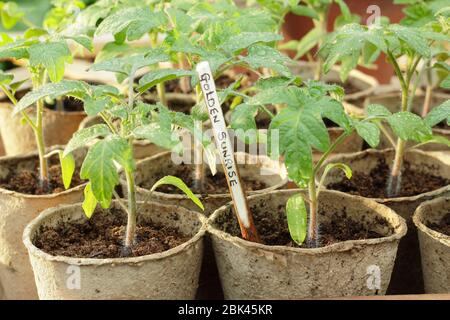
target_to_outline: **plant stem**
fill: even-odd
[[[428,113],[430,108],[432,95],[432,91],[433,87],[432,83],[431,64],[430,66],[431,61],[429,59],[426,65],[427,71],[427,83],[426,90],[422,112],[422,117],[425,117]]]
[[[167,100],[166,95],[164,82],[161,82],[156,85],[157,94],[158,96],[159,102],[165,106],[167,106]],[[158,34],[157,32],[153,32],[148,36],[150,36],[150,40],[152,48],[156,48],[158,44]]]
[[[189,82],[189,77],[183,77],[181,78],[180,79],[180,88],[183,93],[188,93],[191,89],[190,80]],[[185,56],[182,52],[179,52],[178,55],[179,64],[181,69],[188,70],[190,69],[187,60]]]
[[[135,186],[134,173],[126,169],[125,172],[127,182],[128,200],[127,198],[128,203],[127,222],[126,234],[125,245],[128,249],[131,247],[134,241],[135,237],[137,217],[136,202]]]
[[[40,167],[40,184],[42,188],[47,189],[48,187],[48,165],[47,160],[45,157],[45,143],[43,125],[44,103],[43,99],[39,99],[36,103],[36,120],[34,128],[33,128],[35,136],[37,146],[38,150]],[[38,70],[32,73],[32,77],[33,89],[37,89],[44,84],[46,75],[45,70],[40,67]]]
[[[309,210],[308,233],[308,245],[311,247],[318,247],[318,233],[317,212],[318,206],[317,191],[314,176],[311,180],[308,185],[309,197]]]
[[[313,171],[313,175],[315,178],[316,173],[319,171],[322,166],[324,162],[329,156],[336,148],[338,146],[352,133],[350,132],[351,133],[344,132],[334,141],[330,147],[321,157],[317,163],[314,167]]]
[[[327,8],[324,13],[320,14],[319,17],[320,17],[318,22],[314,20],[314,24],[316,28],[320,28],[322,36],[327,34],[327,27],[329,11],[329,8]],[[314,80],[319,81],[320,81],[322,77],[323,65],[323,59],[319,56],[321,55],[317,55],[317,63],[316,68],[314,74]],[[319,38],[317,46],[319,51],[323,43],[323,38]]]
[[[400,191],[401,187],[401,175],[402,171],[404,154],[406,145],[406,141],[399,138],[398,137],[397,142],[395,149],[395,155],[394,162],[392,167],[390,176],[388,179],[387,189],[387,193],[388,197],[394,197],[398,195]],[[406,111],[408,107],[408,89],[406,90],[402,90],[402,111]]]
[[[194,188],[201,193],[204,189],[204,185],[205,169],[203,161],[203,147],[201,142],[194,138],[194,162],[195,166],[194,177]],[[197,134],[201,135],[203,131],[203,122],[199,120],[194,120],[194,129],[197,133]],[[201,90],[199,85],[197,85],[196,88],[197,105],[201,103]]]

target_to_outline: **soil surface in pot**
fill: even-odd
[[[39,161],[36,159],[34,166],[36,168],[32,171],[28,170],[23,170],[19,172],[15,170],[11,170],[8,176],[4,180],[0,179],[0,188],[6,189],[12,191],[18,192],[24,194],[37,195],[56,194],[65,191],[64,185],[62,180],[61,171],[61,167],[58,159],[52,158],[49,162],[49,176],[50,176],[48,188],[43,188],[39,182]],[[81,185],[84,181],[80,179],[79,175],[80,169],[76,168],[72,179],[71,188]]]
[[[126,219],[119,209],[110,209],[108,214],[99,210],[88,220],[84,223],[68,222],[61,222],[56,226],[42,226],[33,241],[34,245],[45,252],[55,256],[63,256],[81,258],[98,258],[98,259],[142,256],[166,251],[175,247],[189,240],[189,238],[181,234],[175,229],[155,224],[149,221],[141,222],[137,227],[135,244],[130,248],[132,252],[126,252],[123,245],[125,237],[126,227]]]
[[[191,110],[194,105],[194,104],[189,101],[177,100],[169,100],[168,103],[168,107],[172,110],[177,112],[181,112],[186,114],[190,114]],[[157,102],[153,96],[149,95],[143,95],[143,100],[145,103],[154,104]]]
[[[319,243],[318,247],[321,247],[348,240],[356,240],[380,238],[385,236],[371,230],[371,224],[365,225],[348,217],[345,208],[341,212],[337,212],[332,215],[332,220],[327,221],[319,224]],[[250,211],[252,212],[256,227],[260,235],[263,244],[268,245],[278,245],[292,247],[299,247],[291,238],[288,227],[284,205],[278,207],[278,214],[275,216],[272,212],[268,213],[264,201],[257,205],[250,206]],[[215,222],[216,227],[236,237],[242,237],[239,226],[232,210],[228,210],[227,212],[218,218]],[[383,218],[377,218],[373,223],[379,225],[389,225]],[[308,248],[306,241],[300,248]]]
[[[353,176],[350,180],[346,179],[336,183],[332,183],[327,186],[328,189],[336,190],[355,195],[372,198],[389,198],[386,188],[387,184],[387,180],[390,174],[390,169],[384,160],[380,159],[379,164],[368,173],[353,172]],[[416,171],[411,169],[411,165],[405,161],[402,176],[402,187],[400,193],[397,197],[408,197],[436,190],[449,184],[450,181],[442,177],[428,174],[424,172]]]
[[[57,102],[51,103],[47,103],[46,102],[45,107],[51,110],[57,111],[57,110],[61,111],[70,112],[83,112],[84,110],[84,105],[83,101],[80,100],[72,97],[64,97],[62,101],[58,104]]]
[[[428,224],[428,227],[436,231],[446,235],[449,236],[450,236],[450,212],[448,212],[441,220],[439,223],[432,223]]]
[[[205,188],[201,191],[193,187],[190,189],[195,193],[200,194],[204,193],[211,194],[221,194],[229,192],[225,175],[221,172],[217,172],[214,177],[209,171],[205,177]],[[171,174],[183,180],[189,187],[194,185],[192,167],[182,164],[180,164]],[[243,183],[245,191],[253,191],[265,189],[267,186],[264,182],[248,178],[243,179]],[[183,194],[180,190],[170,185],[163,185],[156,190],[159,192],[170,194]],[[153,185],[151,182],[144,181],[138,185],[145,189],[151,189]],[[156,177],[155,182],[161,178],[165,176],[162,173],[160,177]]]

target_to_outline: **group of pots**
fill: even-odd
[[[139,159],[136,179],[140,219],[175,228],[189,240],[165,252],[138,257],[105,259],[56,256],[39,249],[35,244],[43,228],[67,223],[87,223],[81,204],[84,184],[68,190],[48,195],[29,195],[0,188],[0,299],[171,299],[217,298],[236,299],[294,299],[298,298],[382,295],[386,293],[410,293],[425,292],[450,292],[450,237],[433,230],[430,226],[439,221],[450,211],[450,188],[447,184],[436,190],[407,197],[393,198],[365,197],[329,190],[320,191],[320,221],[329,221],[336,212],[344,212],[346,217],[381,236],[373,239],[349,240],[314,249],[254,243],[241,239],[230,196],[227,190],[198,195],[206,210],[201,214],[185,195],[150,191],[146,187],[167,174],[177,175],[179,169],[172,161],[171,154],[149,143],[135,143],[135,156]],[[247,163],[239,167],[244,184],[250,181],[258,187],[248,191],[248,202],[257,227],[271,222],[284,233],[287,229],[286,223],[278,223],[287,199],[299,190],[287,190],[286,170],[278,163],[262,155],[236,154]],[[0,108],[0,130],[6,155],[0,158],[0,181],[9,175],[25,170],[33,170],[38,156],[29,152],[35,150],[32,132],[27,131],[18,118],[10,115],[10,108]],[[388,164],[392,162],[393,153],[391,149],[362,151],[363,141],[354,137],[329,161],[349,164],[355,173],[366,173],[382,162]],[[48,146],[65,144],[76,130],[97,123],[100,119],[85,117],[83,112],[48,111],[52,116],[46,118],[45,129]],[[419,150],[410,151],[406,157],[411,167],[450,180],[450,163],[447,151],[432,154]],[[372,78],[354,71],[349,79],[355,91],[347,96],[350,112],[364,112],[361,100],[381,98],[372,95],[378,83]],[[338,173],[330,173],[325,184],[329,189],[344,178]],[[337,82],[337,70],[326,81]],[[298,71],[308,73],[311,68],[305,66]],[[260,175],[263,168],[273,173]],[[192,167],[185,165],[182,170],[193,171]],[[121,209],[117,200],[112,207]],[[83,157],[82,150],[77,156],[77,161]],[[110,209],[102,214],[112,214]],[[339,129],[330,128],[330,133]]]

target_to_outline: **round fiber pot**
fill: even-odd
[[[145,140],[134,140],[133,145],[134,159],[142,159],[161,153],[167,150]],[[92,126],[96,124],[104,123],[101,118],[102,117],[96,116],[89,116],[82,120],[79,126],[79,130]]]
[[[168,227],[174,228],[189,239],[185,242],[171,249],[158,253],[136,257],[99,259],[93,258],[77,258],[51,255],[41,250],[34,245],[36,239],[40,237],[40,227],[54,227],[67,222],[84,224],[88,221],[84,214],[81,204],[71,205],[48,209],[28,225],[23,234],[23,241],[28,250],[35,275],[38,292],[40,299],[112,300],[117,299],[193,299],[198,285],[198,281],[203,251],[203,238],[205,231],[204,218],[199,214],[180,207],[157,203],[139,203],[138,223],[145,221]],[[67,270],[77,270],[79,275],[78,287],[74,289],[67,286],[68,278],[72,274]],[[94,214],[112,214],[111,210],[104,210]],[[120,205],[114,201],[111,208],[120,209]]]
[[[325,75],[323,75],[322,81],[329,83],[334,83],[343,86],[346,91],[344,98],[345,101],[351,101],[355,103],[360,100],[364,99],[372,94],[379,84],[375,78],[355,69],[350,72],[348,78],[344,84],[340,79],[339,72],[339,67],[334,67]],[[309,62],[299,61],[295,63],[297,64],[290,67],[293,73],[303,78],[301,79],[313,79],[316,65],[317,64]]]
[[[33,195],[20,193],[0,188],[0,282],[3,289],[3,299],[38,299],[37,295],[34,278],[27,252],[21,240],[21,235],[26,225],[44,210],[62,204],[67,204],[79,202],[83,200],[83,185],[58,193],[45,195]],[[16,171],[33,170],[37,159],[37,154],[22,156],[9,156],[0,158],[0,180],[4,179],[9,174]]]
[[[29,125],[22,122],[20,115],[13,116],[12,112],[13,108],[11,104],[7,103],[0,103],[0,133],[2,137],[6,154],[9,155],[18,155],[30,153],[37,149],[33,131]],[[85,117],[85,113],[81,111],[70,112],[64,111],[55,111],[46,108],[43,121],[45,145],[49,147],[56,145],[64,145],[70,140],[74,132],[76,132],[81,122]]]
[[[412,220],[413,215],[417,207],[423,202],[450,194],[450,185],[445,184],[433,190],[419,194],[390,198],[357,193],[353,186],[349,186],[345,183],[351,183],[343,176],[339,170],[331,170],[323,183],[326,188],[364,196],[389,207],[406,220],[408,227],[408,234],[401,240],[390,287],[388,293],[401,294],[423,293],[423,286],[419,247],[417,233]],[[352,154],[334,156],[324,163],[345,163],[353,170],[353,179],[357,179],[360,174],[366,177],[372,172],[380,172],[379,165],[386,165],[390,168],[393,162],[394,152],[391,148],[384,150],[368,150]],[[429,175],[439,179],[450,180],[450,165],[441,158],[419,150],[410,150],[405,153],[405,160],[409,165],[411,170],[417,172],[421,175]],[[383,181],[378,188],[385,188],[386,183]]]
[[[392,112],[396,112],[400,110],[401,96],[399,92],[390,92],[383,94],[375,95],[367,98],[364,103],[366,107],[371,104],[380,104],[384,106]],[[419,94],[414,97],[410,111],[421,116],[424,102],[424,94]],[[448,94],[440,93],[433,93],[430,105],[431,109],[443,103],[449,99]],[[427,151],[447,151],[450,149],[445,144],[430,143],[419,147],[419,149]],[[444,125],[438,125],[433,128],[433,134],[440,135],[450,139],[450,130],[448,126]],[[382,133],[378,149],[383,149],[392,147],[388,139]],[[412,146],[414,142],[409,142],[407,146]],[[392,132],[391,128],[385,128],[390,132]]]
[[[434,226],[442,224],[443,220],[447,221],[447,225],[449,224],[450,202],[450,198],[440,198],[426,202],[419,206],[414,215],[413,220],[418,230],[425,290],[426,293],[450,293],[450,235],[435,230]]]
[[[284,245],[267,245],[247,241],[240,238],[240,233],[231,204],[219,208],[208,220],[208,232],[211,236],[221,281],[226,299],[298,299],[320,297],[337,297],[359,295],[371,295],[384,294],[389,283],[399,241],[406,232],[406,226],[404,220],[387,207],[370,200],[332,191],[322,191],[319,196],[319,224],[328,222],[338,213],[343,213],[348,218],[359,223],[369,230],[379,234],[379,238],[343,241],[316,248],[301,248]],[[303,191],[297,190],[282,190],[248,197],[249,208],[253,214],[256,226],[264,240],[265,226],[273,220],[277,229],[289,235],[284,209],[289,197]],[[377,280],[371,283],[373,274]]]
[[[4,156],[5,154],[5,152],[3,142],[1,135],[0,136],[0,156]]]

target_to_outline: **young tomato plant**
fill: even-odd
[[[30,74],[33,90],[39,89],[49,80],[55,83],[61,81],[64,75],[65,64],[72,62],[72,56],[67,43],[69,41],[75,41],[91,50],[92,46],[89,38],[80,35],[76,37],[70,36],[54,31],[50,32],[45,29],[34,26],[28,21],[23,13],[20,13],[19,9],[14,6],[14,14],[9,11],[1,16],[4,25],[10,27],[21,20],[30,27],[23,34],[14,38],[6,33],[1,34],[2,40],[0,44],[0,58],[22,60],[26,63],[26,67]],[[48,169],[45,152],[43,125],[44,109],[44,100],[40,99],[36,100],[35,107],[34,118],[28,113],[26,109],[30,105],[18,102],[15,96],[15,92],[23,82],[11,84],[12,79],[8,77],[11,80],[3,81],[1,88],[14,106],[14,114],[21,114],[25,122],[31,127],[34,132],[39,155],[40,169],[40,182],[45,189],[48,183]],[[4,11],[7,4],[3,4]]]
[[[89,181],[84,191],[85,197],[83,208],[88,218],[92,215],[98,202],[103,208],[108,208],[114,195],[128,215],[125,243],[128,252],[133,244],[135,236],[137,213],[137,206],[135,190],[135,173],[136,167],[132,149],[134,139],[147,139],[154,143],[169,149],[180,147],[180,134],[178,129],[182,126],[189,129],[193,127],[186,115],[169,111],[166,107],[160,104],[156,105],[145,104],[137,99],[139,93],[134,91],[133,80],[135,72],[142,68],[165,60],[167,56],[159,52],[152,52],[146,56],[142,54],[136,54],[123,59],[116,59],[112,62],[102,62],[102,66],[106,69],[114,68],[115,72],[120,73],[130,82],[130,89],[127,97],[120,94],[117,88],[105,85],[92,86],[80,81],[64,80],[58,83],[44,85],[23,98],[18,107],[26,107],[47,96],[56,97],[64,95],[76,97],[84,102],[85,111],[89,115],[99,115],[105,122],[78,131],[69,142],[64,151],[63,156],[67,157],[74,151],[82,147],[89,147],[88,152],[81,168],[80,177]],[[201,202],[179,178],[167,176],[160,180],[153,186],[152,191],[163,184],[171,184],[179,188],[196,204],[203,209]],[[119,168],[123,170],[127,185],[128,205],[123,204],[120,198],[115,191],[115,187],[119,184]],[[179,127],[174,129],[173,123],[180,123]]]
[[[410,110],[411,101],[410,96],[415,94],[412,90],[414,76],[417,72],[417,67],[420,62],[431,58],[432,54],[431,45],[434,41],[448,41],[448,35],[425,29],[392,24],[387,25],[375,24],[368,26],[353,24],[348,24],[341,28],[330,37],[321,49],[321,53],[326,59],[324,65],[325,72],[329,71],[332,65],[341,61],[341,77],[345,80],[350,70],[356,67],[361,57],[364,63],[372,63],[381,51],[385,53],[389,62],[393,67],[401,85],[401,105],[398,111],[405,112]],[[391,197],[397,196],[401,188],[401,177],[406,141],[403,135],[399,134],[399,138],[395,146],[395,157],[387,187],[387,194]],[[400,69],[400,60],[403,56],[407,60],[405,71]],[[429,134],[422,136],[425,141],[431,138]],[[421,135],[417,133],[417,138]]]

